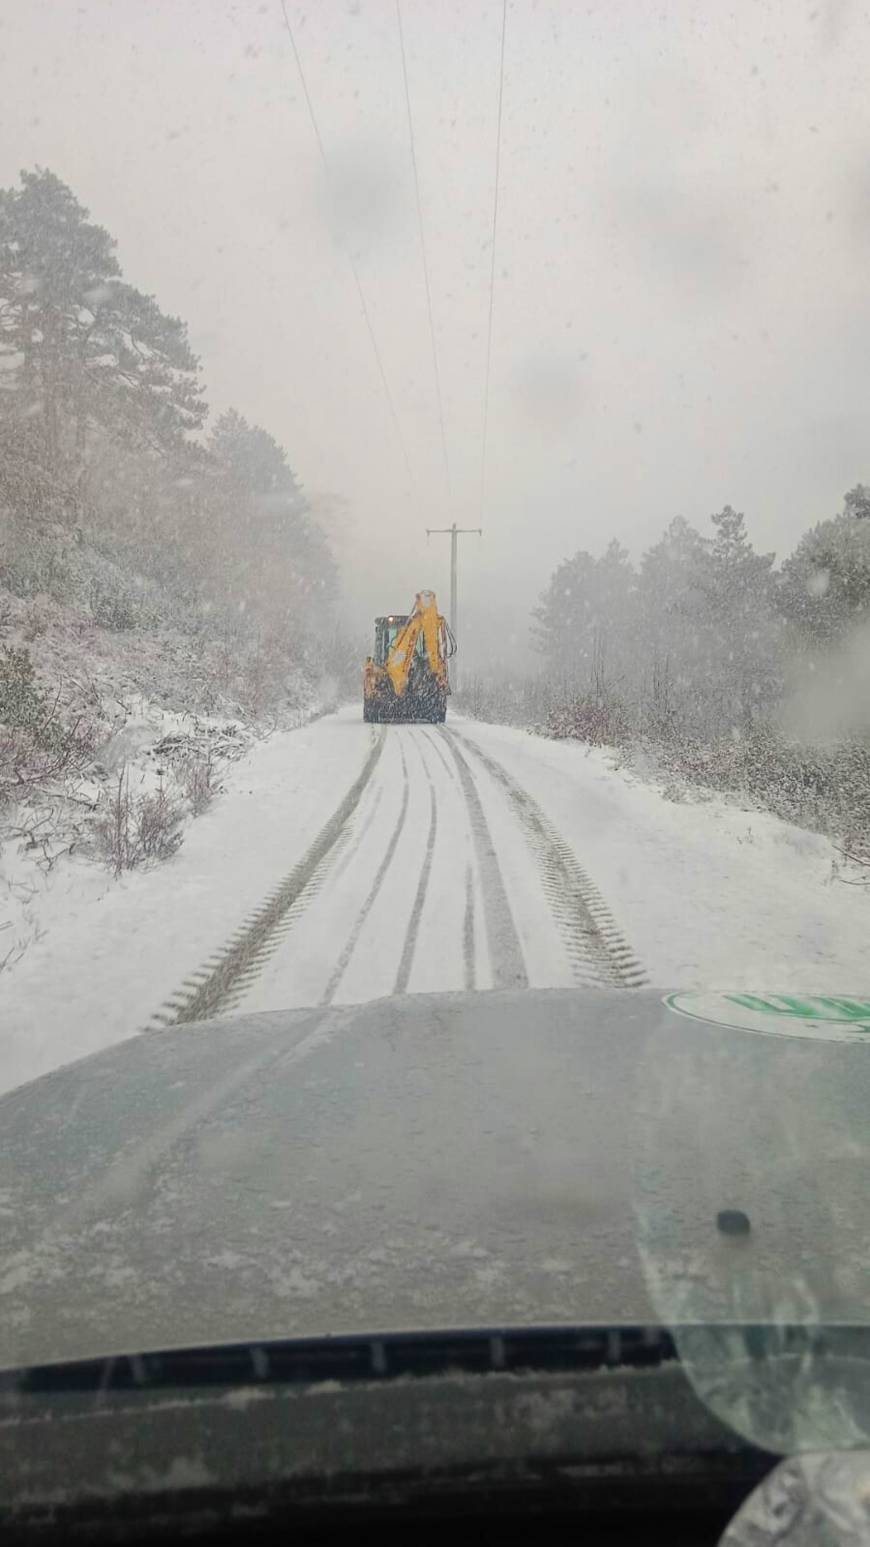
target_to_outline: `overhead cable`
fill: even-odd
[[[451,479],[447,445],[444,410],[433,313],[430,278],[419,179],[414,124],[411,104],[402,18],[401,0],[396,0],[396,11],[411,159],[413,172],[416,206],[422,261],[434,377],[438,407],[441,447],[448,498],[452,501]]]
[[[352,253],[348,248],[347,255],[355,282],[361,308],[385,397],[410,483],[414,484],[407,448],[384,367],[382,354],[378,342],[357,265]],[[331,180],[331,170],[298,48],[287,10],[286,0],[280,0],[283,21],[292,49],[308,113],[320,156],[327,178]]]
[[[491,236],[491,254],[484,392],[480,476],[480,510],[482,519],[485,502],[488,438],[492,342],[499,203],[505,46],[507,0],[502,0],[502,11],[500,49],[494,185]]]

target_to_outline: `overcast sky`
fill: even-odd
[[[726,501],[745,510],[757,545],[786,552],[807,525],[838,510],[843,491],[870,474],[870,8],[857,0],[508,0],[484,540],[465,539],[465,602],[495,624],[503,598],[520,626],[556,562],[582,545],[598,551],[615,534],[637,555],[676,513],[700,524]],[[350,600],[356,614],[405,606],[421,584],[446,589],[447,542],[426,546],[425,525],[478,524],[501,0],[401,0],[444,405],[451,494],[442,458],[394,0],[286,0],[331,171],[324,173],[277,0],[0,0],[0,183],[39,163],[58,174],[116,239],[125,277],[187,320],[214,410],[233,405],[280,440],[305,487],[339,523]],[[360,308],[348,251],[354,254],[411,465],[409,481]]]

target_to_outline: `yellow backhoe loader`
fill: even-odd
[[[417,594],[412,614],[382,616],[375,619],[375,651],[365,662],[363,689],[363,711],[365,721],[409,721],[444,722],[446,715],[446,700],[450,691],[447,662],[455,651],[455,641],[445,619],[438,612],[435,594],[429,590]]]

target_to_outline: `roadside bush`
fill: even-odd
[[[11,729],[24,730],[41,739],[51,726],[51,718],[46,699],[37,686],[34,666],[27,649],[2,646],[0,650],[0,722]]]
[[[555,739],[575,739],[590,745],[600,746],[607,745],[614,746],[622,744],[628,735],[628,722],[622,710],[617,706],[590,700],[575,700],[566,704],[550,709],[544,725],[545,733]]]
[[[193,814],[198,816],[206,809],[218,792],[216,782],[216,762],[212,752],[209,748],[204,754],[193,754],[181,760],[175,770],[175,776],[180,789]]]
[[[93,754],[92,735],[80,716],[68,725],[61,711],[59,693],[53,700],[40,688],[29,650],[0,645],[0,801],[8,799],[14,790],[43,784],[60,774],[80,766]]]
[[[71,545],[68,533],[62,537],[51,529],[32,528],[29,524],[20,524],[10,519],[3,526],[3,537],[0,555],[4,586],[16,596],[27,599],[40,595],[48,595],[56,600],[64,599],[74,586],[70,564]]]
[[[705,742],[683,737],[647,744],[657,763],[680,777],[724,791],[743,794],[786,819],[824,832],[870,834],[870,746],[863,743],[843,742],[828,746],[815,746],[786,741],[771,728],[759,728],[745,735]]]
[[[181,805],[164,787],[162,781],[157,791],[136,797],[130,791],[129,771],[125,766],[119,774],[108,807],[97,820],[96,829],[101,854],[116,876],[127,870],[168,859],[176,852],[182,841],[181,825],[183,817]]]
[[[90,611],[95,623],[101,627],[117,632],[134,629],[143,622],[141,605],[123,588],[111,590],[95,577],[90,586]]]

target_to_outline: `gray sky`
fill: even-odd
[[[757,544],[786,552],[807,524],[835,512],[845,489],[870,475],[870,8],[857,0],[593,0],[508,0],[499,227],[497,250],[485,538],[465,540],[467,610],[503,628],[502,601],[524,636],[527,611],[561,556],[617,535],[638,554],[676,513],[700,523],[727,501],[745,510]],[[440,446],[394,0],[286,0],[333,175],[323,172],[277,0],[5,0],[0,3],[0,183],[11,184],[21,167],[51,167],[116,237],[125,277],[187,320],[214,410],[232,405],[280,439],[306,489],[339,521],[349,599],[355,616],[406,605],[421,584],[446,589],[447,541],[426,548],[425,525],[479,524],[479,487],[501,0],[402,0],[453,494],[448,497]],[[414,484],[409,484],[361,315],[347,250],[354,252],[408,450]]]

